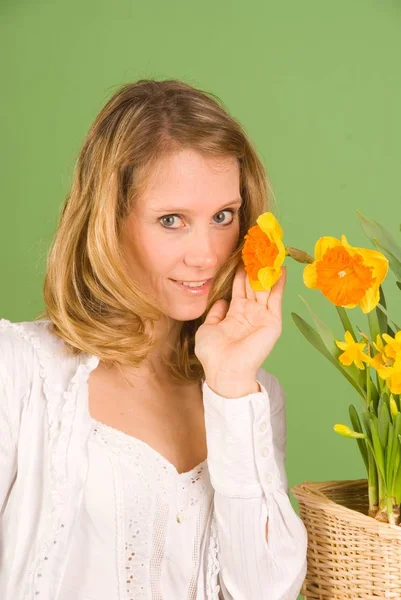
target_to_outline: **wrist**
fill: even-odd
[[[258,383],[255,378],[243,379],[245,378],[238,379],[221,377],[211,378],[206,377],[206,382],[211,390],[215,393],[226,398],[239,398],[253,393],[257,393],[261,391]]]

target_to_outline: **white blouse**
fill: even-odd
[[[171,463],[143,441],[95,421],[89,414],[87,377],[99,362],[96,357],[83,354],[73,357],[67,354],[63,342],[51,333],[48,320],[18,324],[0,320],[0,599],[5,600],[203,600],[296,600],[306,572],[306,530],[289,502],[284,464],[285,444],[284,394],[276,379],[262,369],[257,373],[261,391],[231,400],[215,394],[204,381],[202,385],[208,453],[208,459],[187,473],[179,474]]]

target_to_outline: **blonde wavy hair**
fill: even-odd
[[[110,99],[96,118],[87,135],[77,161],[71,189],[62,208],[61,218],[49,256],[44,284],[45,315],[51,322],[53,332],[62,339],[73,354],[83,352],[95,355],[107,364],[138,366],[148,355],[154,344],[153,325],[165,313],[156,298],[151,298],[129,277],[120,243],[121,225],[140,199],[154,164],[163,156],[181,148],[191,148],[210,156],[235,157],[239,163],[241,196],[243,200],[240,212],[240,230],[238,246],[230,258],[217,273],[204,314],[195,320],[182,322],[178,343],[174,348],[166,368],[173,379],[182,383],[202,380],[203,367],[194,353],[195,334],[213,303],[220,298],[231,299],[231,289],[236,267],[240,261],[244,235],[259,215],[269,208],[268,180],[263,166],[240,124],[228,114],[217,97],[177,80],[141,80],[123,86]]]

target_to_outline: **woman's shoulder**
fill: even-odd
[[[37,350],[42,349],[46,350],[46,347],[55,343],[55,337],[51,332],[51,325],[50,321],[42,319],[43,320],[20,322],[12,322],[3,318],[0,321],[0,349],[6,357],[8,352],[18,351]]]
[[[1,370],[9,375],[17,369],[19,374],[28,373],[34,365],[38,365],[43,370],[56,359],[59,367],[63,362],[71,362],[65,343],[57,336],[52,332],[51,321],[43,319],[34,321],[18,322],[12,322],[6,319],[0,319],[0,360]]]

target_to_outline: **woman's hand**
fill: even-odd
[[[258,391],[256,376],[257,371],[272,350],[282,332],[282,302],[286,278],[286,270],[283,266],[283,274],[270,291],[255,292],[250,286],[244,266],[241,262],[237,269],[233,284],[231,304],[223,299],[218,300],[211,308],[203,324],[198,328],[195,338],[195,353],[204,368],[206,380],[211,389],[222,396],[237,397]]]

